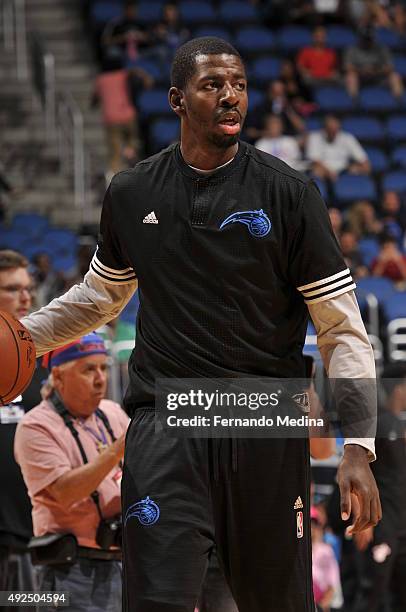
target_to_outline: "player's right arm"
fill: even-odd
[[[116,317],[127,304],[137,287],[136,275],[128,260],[115,228],[112,208],[111,187],[106,191],[101,218],[99,244],[88,271],[82,283],[74,286],[65,294],[55,299],[46,306],[21,320],[31,333],[36,347],[37,355],[41,355],[84,335]]]

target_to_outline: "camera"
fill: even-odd
[[[122,525],[121,516],[117,516],[107,520],[103,519],[99,524],[96,535],[96,542],[102,549],[106,550],[113,546],[121,548],[122,538]]]

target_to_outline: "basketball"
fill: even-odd
[[[0,343],[1,357],[0,380],[0,405],[6,405],[12,401],[22,393],[27,387],[31,380],[35,369],[36,357],[35,347],[31,336],[28,330],[17,320],[7,313],[0,311]]]

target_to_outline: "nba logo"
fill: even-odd
[[[296,516],[297,532],[297,538],[299,539],[303,537],[303,512],[299,511]]]

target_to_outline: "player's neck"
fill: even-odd
[[[224,150],[214,147],[209,150],[205,149],[205,150],[194,144],[190,146],[186,143],[182,141],[181,144],[181,153],[184,160],[188,165],[195,169],[203,171],[213,171],[230,162],[236,156],[239,147],[238,143]]]

